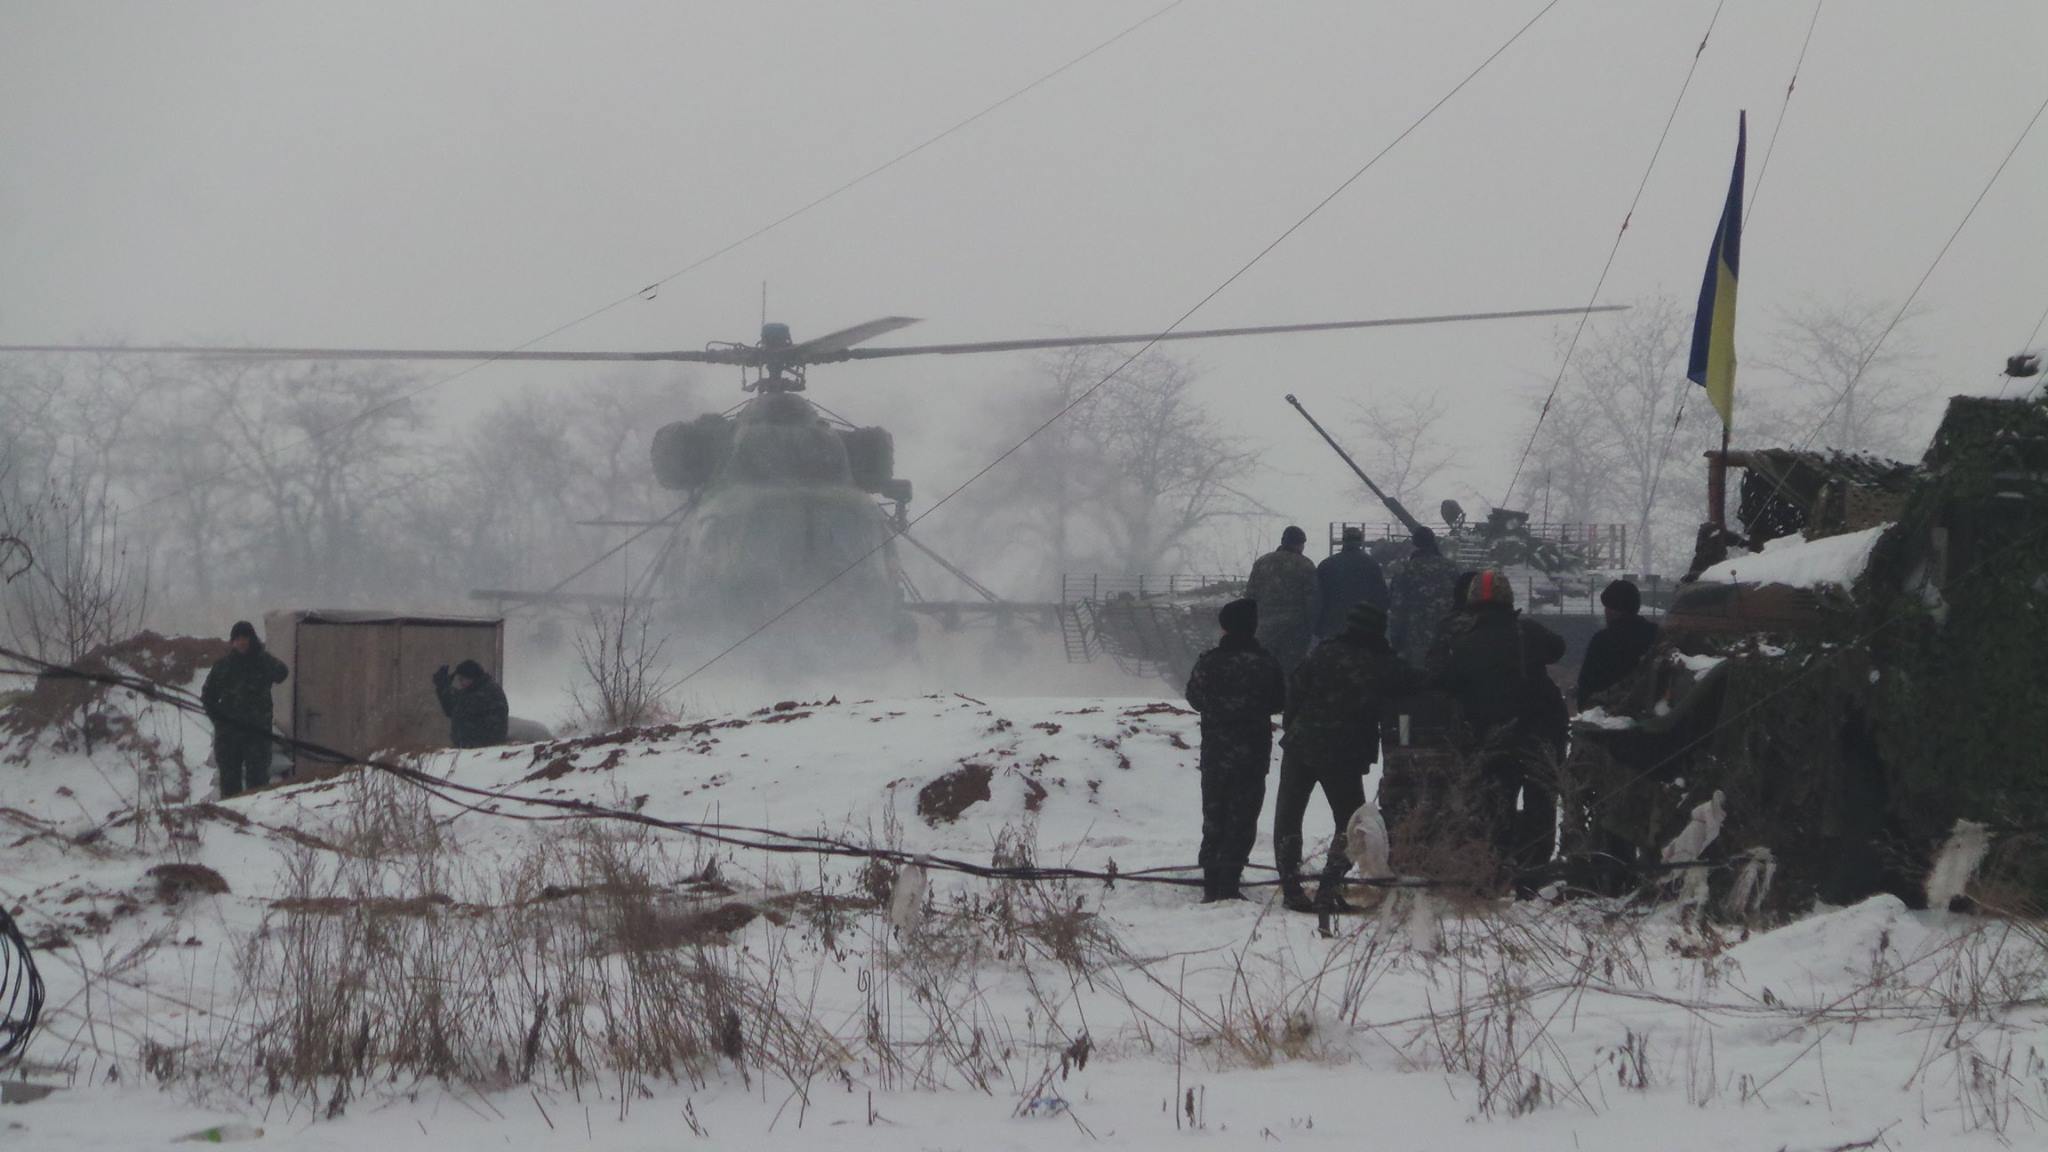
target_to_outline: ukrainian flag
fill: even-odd
[[[1723,213],[1712,244],[1699,299],[1687,373],[1689,379],[1704,388],[1727,429],[1731,427],[1735,376],[1734,331],[1738,280],[1746,134],[1746,112],[1739,114],[1738,142],[1730,185]]]

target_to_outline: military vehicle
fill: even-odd
[[[1781,449],[1710,453],[1710,507],[1720,510],[1727,469],[1743,471],[1739,524],[1709,523],[1702,556],[1664,618],[1661,649],[1578,720],[1562,783],[1570,803],[1562,837],[1567,852],[1608,863],[1582,881],[1611,889],[1645,878],[1634,865],[1655,862],[1701,804],[1718,803],[1722,824],[1709,852],[1712,896],[1724,911],[1800,911],[1817,899],[1840,904],[1884,889],[1920,905],[1932,861],[1951,836],[1988,838],[1989,852],[1969,897],[2014,911],[2048,908],[2048,716],[2037,700],[2048,666],[2048,407],[2039,399],[1955,398],[1918,464]]]
[[[577,593],[569,586],[639,541],[655,536],[652,555],[623,598],[660,603],[699,644],[735,643],[790,615],[804,660],[814,657],[822,636],[833,653],[881,653],[914,635],[913,612],[953,621],[972,616],[1001,622],[1028,613],[1030,606],[1010,604],[910,535],[912,484],[894,474],[894,440],[884,428],[854,426],[807,399],[808,371],[819,364],[1114,345],[1143,346],[1179,341],[1577,315],[1588,309],[1554,308],[1162,332],[882,347],[862,345],[919,321],[889,316],[799,342],[785,323],[763,323],[757,343],[718,342],[699,349],[631,352],[587,351],[62,345],[0,345],[0,353],[164,354],[304,360],[694,363],[738,367],[745,401],[733,410],[673,423],[654,431],[650,447],[657,481],[684,498],[670,513],[652,521],[618,525],[635,531],[584,567],[546,590],[482,589],[476,594],[496,604],[555,604],[620,599],[616,593]],[[965,584],[976,600],[929,601],[908,584],[897,549],[906,542]]]

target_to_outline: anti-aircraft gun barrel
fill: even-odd
[[[1294,395],[1288,394],[1285,398],[1309,423],[1365,485],[1408,530],[1411,535],[1421,530],[1423,525],[1412,516],[1398,500],[1385,493],[1308,411]]]

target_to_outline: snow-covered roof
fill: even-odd
[[[1878,539],[1893,525],[1888,522],[1859,531],[1812,540],[1785,538],[1770,542],[1760,551],[1728,559],[1707,569],[1700,577],[1702,583],[1775,583],[1804,589],[1829,584],[1847,587],[1864,571]]]

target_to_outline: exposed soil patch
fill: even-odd
[[[1046,787],[1039,781],[1029,776],[1022,777],[1025,789],[1025,807],[1027,811],[1035,813],[1040,811],[1048,794]]]
[[[187,863],[164,863],[148,869],[144,876],[155,881],[157,899],[166,904],[175,904],[192,895],[224,895],[230,892],[228,883],[218,872],[206,866]]]
[[[747,903],[731,901],[708,908],[675,914],[653,905],[630,906],[615,932],[615,944],[622,951],[641,952],[724,943],[732,934],[741,930],[763,915],[762,909]]]
[[[555,758],[542,767],[522,778],[521,783],[560,779],[576,771],[608,771],[616,767],[626,755],[626,749],[622,746],[612,748],[600,762],[579,766],[573,754],[565,754]]]
[[[1198,715],[1194,712],[1169,703],[1162,702],[1123,709],[1120,715],[1127,717],[1142,717],[1160,715],[1189,716]]]
[[[927,784],[918,792],[917,813],[930,824],[952,823],[973,804],[989,800],[992,796],[990,785],[994,769],[990,765],[966,763]]]
[[[840,702],[836,695],[827,700],[821,701],[803,701],[789,700],[781,701],[771,706],[759,709],[749,714],[754,717],[766,717],[777,714],[782,714],[825,707],[838,707]]]
[[[238,828],[248,828],[252,822],[246,815],[217,803],[209,801],[192,806],[194,812],[205,817],[218,820]]]

